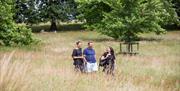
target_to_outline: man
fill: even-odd
[[[87,64],[86,65],[87,69],[86,70],[88,73],[93,72],[99,71],[98,70],[98,68],[95,55],[95,50],[93,48],[93,42],[88,42],[88,47],[85,49],[84,49],[83,53]]]
[[[80,70],[82,72],[84,72],[84,58],[82,54],[82,47],[81,49],[82,44],[81,41],[77,41],[76,43],[76,47],[73,51],[72,53],[72,57],[74,61],[73,65],[75,66],[75,71],[79,71]]]

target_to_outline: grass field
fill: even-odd
[[[26,47],[13,48],[5,47],[0,47],[0,59],[2,59],[0,62],[0,89],[3,91],[180,91],[180,31],[171,31],[164,35],[157,36],[153,34],[142,34],[142,41],[140,41],[140,54],[136,56],[129,56],[117,55],[117,60],[115,75],[114,77],[105,75],[100,71],[95,74],[86,74],[74,73],[73,68],[71,54],[72,50],[74,47],[75,41],[79,40],[83,40],[83,49],[87,46],[87,41],[94,41],[94,47],[98,58],[104,51],[107,46],[111,46],[115,49],[117,54],[119,51],[119,42],[112,39],[106,36],[97,33],[92,31],[65,31],[67,32],[49,33],[36,33],[35,35],[42,40],[42,44]],[[12,56],[8,57],[11,53],[12,53]]]

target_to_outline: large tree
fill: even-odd
[[[97,17],[99,16],[94,16],[91,20],[98,18],[100,20],[97,22],[95,22],[89,25],[87,26],[89,26],[95,30],[96,30],[103,34],[107,35],[116,39],[120,39],[125,41],[128,42],[136,40],[138,38],[138,34],[141,33],[150,32],[154,32],[158,34],[165,32],[161,25],[164,22],[166,22],[170,20],[170,18],[176,19],[170,15],[174,15],[175,14],[172,8],[170,7],[172,6],[167,7],[167,10],[165,7],[166,2],[163,2],[163,0],[79,0],[76,2],[80,2],[80,5],[78,6],[87,6],[94,2],[102,2],[106,5],[110,7],[110,12],[106,12],[103,10],[99,12],[103,12],[101,14],[102,18]],[[91,11],[90,13],[93,13],[91,8],[86,8],[82,13],[81,17],[82,16],[85,16],[85,21],[88,13]],[[90,6],[94,9],[93,7],[100,7],[97,5],[92,5],[94,6]],[[170,12],[167,11],[171,9],[172,9]]]
[[[19,17],[24,20],[22,21],[28,24],[32,24],[40,22],[45,22],[50,21],[51,23],[50,31],[55,31],[57,30],[57,26],[56,25],[57,21],[66,21],[70,20],[74,18],[76,14],[76,5],[74,1],[75,0],[24,0],[16,0],[17,6],[16,6],[19,10],[18,12],[17,10],[16,20],[20,20],[17,18]],[[21,17],[22,15],[24,17]]]

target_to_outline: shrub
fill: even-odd
[[[0,1],[0,45],[10,46],[25,45],[29,45],[33,43],[37,43],[37,39],[34,38],[32,33],[30,29],[28,29],[24,26],[19,26],[15,23],[14,22],[12,16],[13,18],[13,0],[9,0],[5,1]]]

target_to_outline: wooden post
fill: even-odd
[[[131,45],[128,41],[128,53],[130,53],[131,49]]]
[[[137,45],[137,51],[139,51],[139,42]]]
[[[131,44],[131,53],[133,53],[133,43],[129,43]]]
[[[120,53],[123,54],[127,54],[134,55],[138,54],[139,48],[139,43],[137,42],[126,42],[122,43],[121,41],[120,46]],[[123,45],[125,45],[125,50],[123,50]],[[138,51],[135,51],[133,47],[136,47],[136,50]],[[133,46],[133,45],[134,45],[135,46]]]
[[[120,53],[122,53],[122,43],[120,43]]]

